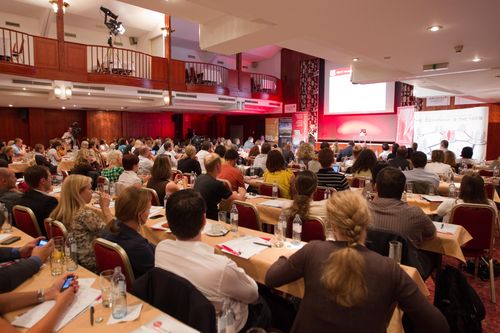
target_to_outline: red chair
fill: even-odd
[[[191,176],[191,173],[183,173],[183,177],[186,179],[184,179],[186,183],[186,184],[190,184],[192,174]]]
[[[33,212],[30,208],[19,205],[15,205],[12,209],[12,213],[16,224],[16,227],[27,234],[35,238],[43,236],[38,223],[36,217]]]
[[[337,192],[335,188],[331,187],[328,187],[318,186],[313,196],[313,201],[319,201],[324,200],[325,191],[329,189],[331,192],[331,194],[335,192]]]
[[[496,303],[494,279],[493,261],[494,231],[494,226],[496,222],[496,215],[494,210],[490,205],[472,204],[458,204],[452,208],[450,219],[450,223],[461,225],[470,233],[473,238],[468,242],[462,246],[464,257],[470,257],[475,258],[475,277],[477,277],[479,262],[484,254],[489,255],[490,258],[488,263],[490,272],[490,289],[492,302]]]
[[[102,238],[98,238],[94,240],[93,245],[96,261],[97,267],[100,272],[105,270],[112,269],[112,270],[116,267],[121,267],[122,273],[126,276],[127,290],[130,292],[135,279],[134,275],[128,256],[121,246],[117,244]]]
[[[170,179],[173,181],[173,179],[174,181],[177,175],[181,175],[182,177],[183,173],[181,171],[177,170],[172,170],[171,177]]]
[[[63,223],[59,221],[51,219],[52,218],[46,218],[44,221],[44,226],[46,231],[47,237],[49,240],[55,237],[63,236],[65,240],[67,237],[67,230]]]
[[[308,220],[302,221],[302,226],[301,241],[308,242],[314,240],[326,240],[326,224],[321,217],[313,216],[309,216]],[[287,224],[287,237],[291,238],[293,233],[292,225],[294,217],[289,217]]]
[[[485,183],[484,185],[487,198],[491,200],[494,200],[495,188],[494,184],[487,182],[489,183]]]
[[[272,189],[274,185],[273,183],[268,183],[264,182],[259,185],[259,194],[272,197]],[[282,193],[282,191],[280,187],[278,185],[278,197],[281,197]]]
[[[479,171],[479,175],[483,177],[493,177],[493,170],[481,169]]]
[[[238,211],[238,222],[239,226],[259,231],[262,231],[262,226],[259,215],[258,211],[254,205],[243,201],[236,200],[232,202],[236,207]]]
[[[164,204],[160,203],[160,201],[157,192],[153,189],[144,187],[144,189],[150,192],[151,196],[151,205],[154,206],[161,206]]]

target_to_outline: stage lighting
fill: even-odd
[[[105,26],[109,29],[110,34],[114,35],[115,36],[119,34],[121,34],[121,35],[125,33],[125,29],[122,23],[122,22],[117,21],[118,17],[119,16],[115,14],[108,9],[102,6],[101,5],[100,9],[105,15],[104,22]]]

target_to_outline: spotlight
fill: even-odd
[[[125,33],[125,29],[122,23],[122,22],[117,21],[118,17],[119,16],[115,14],[108,9],[102,6],[101,5],[100,9],[105,15],[104,22],[105,26],[109,29],[110,34],[114,35],[115,36],[119,34],[121,34],[121,35]],[[108,43],[109,45],[109,40]]]

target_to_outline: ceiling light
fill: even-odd
[[[86,94],[89,96],[92,94],[89,92]]]
[[[168,91],[164,91],[162,92],[163,100],[164,104],[166,105],[170,105],[170,95]]]
[[[480,62],[482,59],[481,58],[476,56],[476,57],[471,60],[474,62]]]
[[[64,100],[69,99],[72,97],[72,87],[70,82],[62,81],[54,81],[53,86],[53,91],[54,95],[56,98]]]
[[[26,88],[24,87],[21,89],[24,91],[26,91]]]
[[[359,58],[356,57],[351,59],[353,60],[351,61],[355,62],[359,61]]]
[[[58,1],[56,0],[50,0],[49,2],[51,5],[54,12],[55,13],[59,12],[58,11]],[[69,3],[65,2],[63,2],[63,7],[62,5],[63,13],[65,13],[67,8],[70,6]]]
[[[162,33],[163,37],[166,37],[173,32],[175,32],[175,29],[173,29],[170,27],[163,27],[159,29],[163,32]]]
[[[73,107],[76,107],[78,105],[74,104]]]
[[[13,104],[10,104],[7,106],[12,107],[13,107]]]
[[[67,108],[64,106],[61,107],[63,110]]]
[[[436,32],[444,28],[442,27],[444,26],[436,25],[431,25],[433,26],[429,26],[427,29],[427,30],[432,32]]]
[[[62,92],[61,88],[59,87],[55,87],[54,90],[54,94],[57,96],[61,96]]]

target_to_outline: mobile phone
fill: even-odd
[[[62,292],[70,287],[71,283],[74,279],[74,276],[68,276],[65,280],[60,290]]]
[[[161,214],[156,214],[158,215],[151,216],[150,219],[157,219],[163,217],[163,215]]]
[[[45,239],[41,239],[37,244],[37,246],[43,246],[47,244],[49,242]]]
[[[10,237],[6,239],[0,243],[2,245],[8,245],[13,243],[21,239],[21,237],[19,236],[12,236],[14,237]]]

